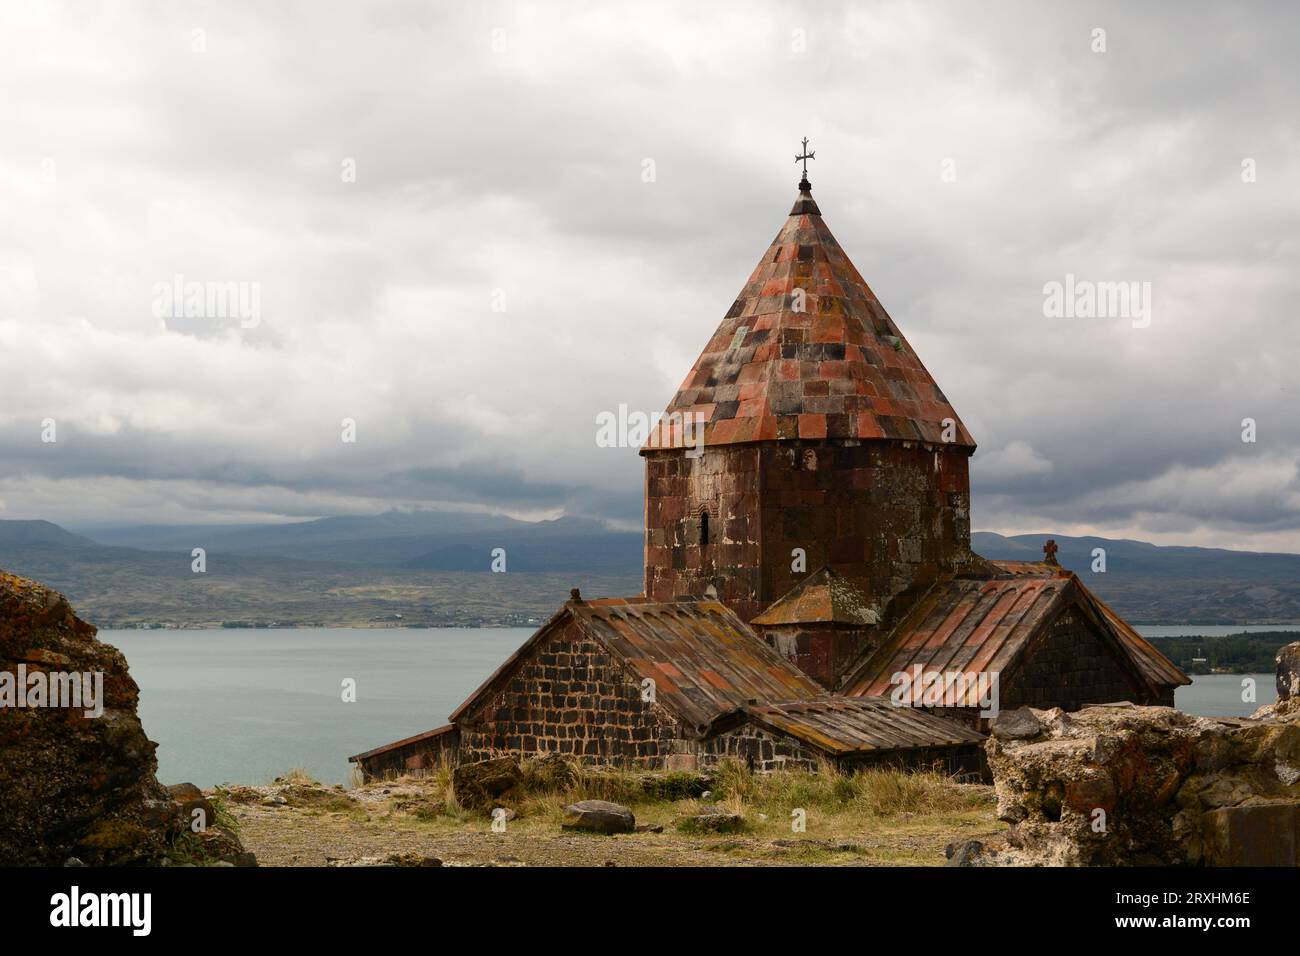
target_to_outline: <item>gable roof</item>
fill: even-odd
[[[874,696],[890,693],[892,676],[920,665],[925,671],[977,673],[1006,672],[1031,640],[1069,605],[1078,606],[1121,653],[1136,677],[1154,690],[1191,683],[1188,677],[1087,589],[1074,573],[1055,565],[989,561],[997,573],[994,577],[951,577],[934,584],[897,624],[882,644],[852,671],[844,686],[846,694]],[[977,706],[973,700],[965,706]]]
[[[984,735],[956,721],[939,717],[913,707],[896,705],[887,699],[875,697],[851,698],[827,696],[816,700],[783,702],[769,705],[750,705],[747,710],[756,723],[797,738],[831,756],[973,744],[985,739]]]
[[[836,623],[859,626],[869,626],[878,623],[879,615],[872,609],[866,596],[847,579],[826,566],[807,577],[752,620],[752,624],[770,626],[815,623]]]
[[[682,599],[672,602],[655,602],[642,598],[569,601],[450,716],[455,723],[480,700],[498,688],[537,645],[572,621],[638,676],[654,680],[656,699],[696,735],[705,736],[719,718],[738,713],[750,701],[776,701],[813,698],[825,693],[823,689],[764,643],[728,607],[713,599]]]
[[[705,423],[703,443],[709,445],[798,438],[882,438],[950,444],[973,449],[976,445],[948,400],[827,227],[805,179],[788,218],[692,368],[641,452],[678,447],[700,441],[679,426],[683,414],[700,413]],[[946,443],[944,419],[953,420],[955,432]]]

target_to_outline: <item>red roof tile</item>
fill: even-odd
[[[847,438],[874,437],[944,443],[944,419],[953,419],[956,445],[973,448],[974,442],[950,404],[827,227],[809,190],[802,190],[789,217],[668,406],[667,413],[704,415],[707,446],[770,439],[773,427],[762,420],[792,416],[797,425],[778,432],[782,438]],[[652,433],[642,451],[689,444],[666,422]],[[850,383],[849,390],[810,391],[809,386],[828,381]],[[800,290],[804,310],[795,311]],[[823,395],[815,405],[808,400]]]

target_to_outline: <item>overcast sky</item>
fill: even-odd
[[[1300,322],[1300,76],[1297,14],[1285,4],[767,3],[734,4],[166,3],[2,4],[0,25],[0,518],[44,518],[72,526],[277,520],[410,507],[486,508],[531,517],[577,514],[640,527],[643,473],[635,448],[597,448],[595,418],[603,410],[662,411],[780,226],[796,194],[798,140],[811,138],[813,192],[831,228],[951,400],[980,446],[972,465],[975,529],[1105,534],[1172,543],[1300,551]],[[1045,283],[1080,281],[1151,283],[1151,320],[1045,316]],[[236,282],[260,297],[257,325],[213,316],[159,318],[159,287],[184,282]],[[342,419],[356,421],[356,442],[342,441]],[[1244,418],[1256,420],[1256,442],[1242,442]]]

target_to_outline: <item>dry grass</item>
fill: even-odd
[[[769,838],[809,835],[832,840],[891,829],[939,832],[989,819],[992,800],[989,788],[966,784],[934,771],[903,771],[887,768],[863,770],[847,775],[828,769],[815,773],[795,770],[756,774],[737,761],[725,762],[709,777],[691,773],[645,773],[584,767],[552,761],[525,761],[522,786],[497,802],[519,813],[514,825],[547,830],[560,827],[567,804],[586,799],[606,800],[630,806],[640,823],[658,824],[670,829],[711,808],[743,816],[743,833]],[[425,787],[437,795],[419,816],[428,821],[478,822],[484,814],[466,811],[455,802],[449,770],[439,770],[424,778]],[[795,818],[804,820],[807,830],[793,830]]]
[[[633,865],[942,864],[944,845],[966,838],[997,839],[1001,829],[994,818],[991,787],[959,783],[939,773],[878,769],[853,773],[785,771],[755,774],[738,763],[726,763],[707,776],[693,773],[644,773],[577,766],[554,759],[524,762],[521,785],[484,808],[463,808],[454,795],[452,769],[444,767],[366,785],[352,792],[306,784],[276,787],[289,799],[289,809],[269,810],[246,802],[240,810],[258,828],[254,839],[277,859],[293,862],[318,856],[370,855],[405,848],[469,859],[481,854],[511,853],[532,863],[597,865],[611,853]],[[662,826],[662,833],[610,838],[561,830],[564,806],[583,799],[604,799],[630,806],[639,823]],[[733,832],[717,832],[690,819],[709,810],[739,814],[744,820]],[[517,813],[504,833],[491,831],[490,808],[499,804]]]
[[[945,775],[932,771],[902,771],[890,768],[866,769],[847,775],[827,770],[818,773],[783,771],[756,775],[734,760],[720,765],[717,778],[717,794],[737,797],[747,806],[769,814],[795,808],[869,817],[884,817],[904,813],[923,815],[966,812],[988,805],[987,789],[960,783]]]
[[[313,786],[318,784],[314,777],[303,767],[291,767],[274,779],[277,784],[300,786]]]

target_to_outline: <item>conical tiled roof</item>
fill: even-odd
[[[846,438],[915,440],[973,448],[975,444],[957,414],[829,230],[805,180],[789,217],[692,369],[642,451],[693,445],[700,439],[679,427],[684,417],[700,412],[705,423],[704,444],[719,445],[778,439]],[[945,437],[945,418],[955,423]]]

